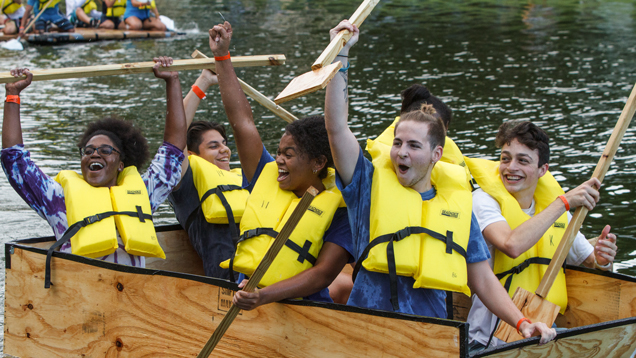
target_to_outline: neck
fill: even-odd
[[[522,209],[527,209],[531,207],[534,195],[534,192],[536,188],[536,184],[535,186],[524,191],[523,192],[511,193],[512,196],[517,200],[519,204]]]
[[[315,188],[319,193],[325,190],[325,187],[322,181],[319,177],[316,177],[316,180],[309,184],[301,189],[300,188],[293,191],[296,196],[301,198],[310,186]]]
[[[429,171],[422,179],[410,187],[412,189],[420,193],[423,193],[428,191],[433,188],[431,181],[431,172]]]

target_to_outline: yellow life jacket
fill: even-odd
[[[116,0],[112,7],[108,7],[106,11],[106,16],[109,17],[119,17],[125,14],[127,0]]]
[[[50,9],[54,7],[60,3],[62,1],[60,0],[54,0],[48,5],[47,9]],[[48,3],[48,0],[39,0],[39,10],[43,10],[44,6]]]
[[[92,10],[97,10],[97,6],[94,0],[86,0],[84,4],[82,6],[83,11],[89,16]]]
[[[381,137],[388,141],[367,141],[367,148],[373,159],[374,170],[371,194],[370,227],[370,243],[365,251],[369,255],[362,263],[366,270],[391,274],[390,261],[394,261],[396,275],[411,277],[415,279],[414,288],[426,288],[461,292],[471,296],[467,283],[466,250],[468,244],[472,214],[472,196],[468,182],[464,180],[464,168],[444,162],[437,162],[430,177],[436,192],[434,199],[422,201],[420,193],[399,183],[389,156],[390,146],[385,143],[393,143],[393,128],[387,128]],[[394,258],[387,254],[388,245],[393,246]]]
[[[300,200],[293,192],[281,189],[276,179],[278,175],[278,169],[275,161],[265,165],[249,197],[240,226],[241,230],[241,237],[233,263],[233,269],[249,276],[253,273],[278,234],[290,217]],[[324,234],[331,224],[334,215],[338,207],[345,206],[341,194],[335,185],[335,172],[331,168],[328,177],[323,180],[326,189],[315,197],[311,205],[281,250],[260,282],[259,287],[265,287],[292,277],[307,269],[313,267],[322,247]],[[230,268],[230,260],[226,260],[219,265],[223,268]]]
[[[189,155],[189,162],[193,172],[194,183],[201,201],[201,206],[207,222],[218,224],[229,224],[228,213],[231,214],[232,223],[237,223],[241,221],[249,195],[249,191],[242,188],[242,173],[241,169],[234,169],[230,171],[222,170],[215,165],[196,155]]]
[[[151,208],[146,187],[135,166],[131,166],[124,169],[118,176],[117,185],[110,188],[92,186],[85,181],[82,176],[73,171],[62,171],[54,179],[63,186],[66,208],[67,221],[70,229],[64,234],[76,232],[70,239],[73,254],[94,258],[111,254],[118,248],[117,235],[118,230],[128,253],[133,255],[166,258],[158,242],[152,221]]]
[[[444,145],[442,158],[439,161],[459,165],[465,169],[467,183],[470,183],[471,179],[471,174],[465,163],[463,154],[455,142],[450,137],[446,136]],[[379,142],[385,144],[389,148],[382,147],[383,151],[388,150],[387,155],[390,154],[390,149],[393,144],[395,126],[400,119],[400,116],[397,116],[390,126],[385,129],[385,131],[374,140],[367,140],[367,149],[368,151],[369,142]]]
[[[10,15],[16,12],[22,5],[14,2],[13,0],[7,0],[3,8],[2,9],[2,13],[7,14],[5,15]]]
[[[150,10],[156,8],[156,5],[155,0],[152,0],[150,4],[140,6],[139,9],[142,10]]]
[[[531,292],[536,290],[568,226],[567,213],[564,213],[543,235],[539,241],[530,249],[515,259],[511,258],[499,250],[495,250],[494,265],[493,270],[512,298],[517,287],[521,287]],[[500,178],[499,169],[499,163],[483,159],[464,158],[477,184],[497,201],[501,207],[501,212],[512,230],[531,218],[523,212],[518,202],[506,189]],[[565,193],[551,174],[548,172],[539,179],[534,195],[535,207],[535,215],[539,213],[552,203],[558,196]],[[546,299],[555,304],[560,305],[562,315],[567,307],[567,291],[564,270],[561,269]]]

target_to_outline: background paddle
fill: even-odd
[[[16,39],[9,40],[1,45],[3,49],[4,48],[10,50],[16,50],[20,51],[24,49],[24,48],[21,42],[23,36],[21,36]],[[35,23],[48,7],[52,2],[54,0],[49,0],[40,10],[37,15],[27,26],[24,31],[24,36]],[[16,25],[19,27],[19,24]]]
[[[560,307],[544,299],[546,298],[565,260],[577,234],[588,212],[587,207],[578,207],[574,214],[535,293],[530,292],[519,287],[513,296],[513,300],[524,315],[534,322],[539,321],[546,323],[549,328],[553,324]],[[636,111],[636,84],[628,99],[593,173],[592,178],[596,178],[602,183],[623,137]],[[525,338],[516,333],[516,329],[503,322],[495,334],[497,338],[510,342]]]
[[[248,84],[243,81],[239,78],[237,78],[244,92],[249,96],[278,116],[289,123],[290,123],[298,119],[296,117],[283,108],[279,106],[274,102]],[[194,58],[209,58],[204,54],[198,50],[196,50],[190,55]]]
[[[59,79],[77,78],[116,75],[147,73],[152,73],[155,62],[145,62],[109,65],[102,65],[82,67],[75,67],[41,70],[33,70],[33,81],[41,81]],[[230,59],[235,67],[276,66],[284,64],[286,59],[284,55],[259,55],[255,56],[235,56]],[[168,68],[159,68],[163,71],[181,71],[188,70],[215,69],[215,63],[214,59],[187,59],[185,60],[174,60],[173,64]],[[16,82],[24,77],[18,78],[14,77],[8,72],[4,72],[0,74],[0,83],[9,83]]]
[[[324,88],[335,75],[342,66],[342,62],[332,63],[337,55],[353,34],[346,30],[340,31],[318,58],[312,66],[312,71],[308,72],[293,79],[281,93],[273,100],[278,104],[297,98]],[[351,23],[359,27],[377,4],[380,0],[365,0],[349,19]]]
[[[277,255],[301,219],[316,195],[318,195],[318,191],[311,186],[305,193],[271,246],[250,278],[243,291],[250,292],[254,291],[258,284]],[[232,305],[227,313],[197,357],[200,358],[208,358],[211,353],[238,314],[240,310],[237,306]]]

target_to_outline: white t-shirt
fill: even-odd
[[[24,6],[21,6],[20,8],[13,13],[11,14],[5,14],[9,19],[14,20],[18,19],[24,16],[25,10]],[[18,26],[20,25],[19,23]]]
[[[486,345],[492,331],[496,325],[497,317],[488,310],[475,293],[472,297],[472,306],[467,319],[470,326],[469,331],[469,341],[476,340],[482,344]],[[478,189],[473,192],[473,212],[477,219],[481,232],[488,226],[496,222],[505,221],[499,203],[491,196],[481,189]],[[594,247],[587,241],[584,235],[579,232],[576,237],[566,259],[567,264],[578,266],[594,251]],[[535,203],[533,199],[530,209],[522,209],[524,213],[532,217],[535,213]],[[486,239],[492,257],[488,261],[492,269],[494,260],[494,246]],[[492,346],[506,343],[494,337],[490,345]],[[568,223],[572,217],[568,211]]]
[[[77,8],[82,6],[85,4],[86,0],[66,0],[66,17],[71,20],[71,17],[75,12]],[[101,18],[102,13],[96,10],[91,10],[89,16],[93,18],[97,18],[97,19]]]

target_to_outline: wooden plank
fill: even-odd
[[[16,248],[11,258],[11,268],[6,270],[5,301],[5,353],[20,357],[120,357],[161,356],[186,357],[195,355],[224,316],[234,291],[209,283],[222,281],[203,278],[199,281],[167,276],[116,271],[58,257],[53,257],[54,285],[48,290],[42,288],[45,255]],[[398,319],[356,312],[301,305],[273,303],[240,314],[213,354],[220,357],[348,357],[355,356],[376,357],[421,356],[424,351],[428,357],[458,356],[460,352],[460,326],[444,325],[405,319]],[[106,267],[123,268],[116,264],[99,263]],[[237,287],[224,282],[225,287]]]
[[[452,319],[455,320],[466,322],[470,309],[472,306],[472,302],[471,298],[462,293],[452,292],[453,298],[453,315]]]
[[[91,77],[101,76],[134,74],[145,73],[151,73],[154,65],[153,61],[145,62],[121,64],[63,68],[31,71],[34,74],[33,81],[41,81],[59,79]],[[231,58],[234,67],[271,66],[277,66],[285,63],[285,55],[258,55],[256,56],[236,56]],[[162,71],[181,71],[188,70],[215,69],[215,61],[212,57],[211,59],[195,59],[175,60],[170,68],[163,68]],[[4,72],[0,74],[0,83],[11,83],[20,80],[20,78],[15,78],[8,72]]]
[[[518,286],[512,298],[514,304],[518,307],[525,317],[530,318],[534,322],[552,322],[548,325],[551,326],[559,313],[560,307],[547,300],[540,297]],[[505,322],[501,321],[494,336],[508,343],[524,339],[522,335],[518,333],[516,327],[513,327]]]
[[[76,28],[76,31],[72,33],[53,32],[38,34],[31,34],[26,38],[29,43],[46,45],[77,42],[89,42],[106,40],[129,39],[160,38],[174,37],[181,33],[166,31],[128,31],[100,29],[94,29]]]
[[[19,36],[15,35],[6,35],[2,34],[1,36],[0,34],[0,41],[6,41],[17,38]]]
[[[316,91],[325,88],[329,82],[335,75],[342,66],[342,62],[337,62],[315,71],[308,72],[293,79],[279,95],[275,98],[274,102],[278,104],[297,98]]]
[[[157,238],[166,255],[166,259],[155,258],[151,257],[146,257],[146,267],[148,268],[205,276],[202,260],[191,245],[188,235],[184,230],[176,230],[174,231],[157,232]]]
[[[633,357],[633,354],[636,349],[636,324],[631,324],[600,330],[596,330],[572,336],[561,338],[541,346],[535,344],[513,349],[506,351],[483,356],[495,358],[514,358],[547,357],[598,357],[602,358],[613,357]]]

